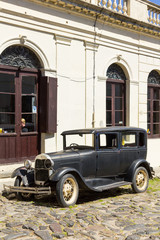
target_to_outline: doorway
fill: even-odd
[[[4,163],[15,162],[20,161],[26,159],[32,159],[38,154],[39,150],[39,146],[38,141],[39,138],[38,129],[38,73],[35,71],[22,71],[19,69],[14,68],[10,69],[0,70],[0,163]]]
[[[40,66],[39,61],[34,53],[28,49],[24,47],[20,46],[11,46],[4,51],[0,56],[0,164],[6,163],[10,163],[22,161],[26,159],[34,159],[35,157],[40,151],[39,127],[38,124],[38,84],[40,75],[38,70]]]

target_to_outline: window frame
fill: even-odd
[[[147,104],[147,128],[149,133],[148,136],[150,138],[159,138],[160,136],[160,107],[158,111],[154,111],[153,106],[153,104],[155,100],[159,101],[159,107],[160,105],[160,98],[158,99],[154,99],[154,90],[159,90],[159,97],[160,95],[160,85],[148,83],[148,87]],[[159,122],[155,123],[158,125],[159,125],[159,132],[158,134],[154,134],[153,130],[154,122],[153,117],[153,113],[159,113]],[[148,117],[149,113],[150,115],[150,120]],[[149,93],[150,90],[150,95]],[[150,124],[150,129],[149,127]]]
[[[112,87],[111,92],[111,96],[108,96],[107,93],[107,89],[106,92],[106,127],[113,126],[125,126],[126,124],[126,92],[126,87],[125,80],[115,79],[108,78],[106,81],[106,90],[107,88],[107,84],[110,83]],[[122,95],[118,97],[115,96],[115,90],[116,84],[121,85],[123,89],[122,90]],[[122,105],[121,110],[116,110],[115,106],[115,102],[116,98],[121,98],[122,100]],[[122,123],[119,122],[117,125],[115,117],[116,113],[116,112],[122,112]],[[107,107],[107,99],[108,99],[111,98],[111,110],[108,110]],[[107,123],[107,113],[108,113],[111,112],[111,124]]]

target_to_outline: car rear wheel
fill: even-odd
[[[132,183],[132,188],[134,192],[139,193],[144,192],[146,191],[148,187],[149,179],[148,170],[147,172],[146,168],[142,167],[138,167],[140,168],[137,168],[134,174],[133,180]]]
[[[57,182],[56,187],[56,194],[57,200],[60,206],[67,207],[75,204],[77,201],[79,193],[79,187],[77,182],[75,178],[72,174],[66,174]]]
[[[28,193],[23,193],[17,192],[16,194],[16,198],[19,200],[31,200],[33,196],[32,194]],[[17,177],[15,180],[14,186],[18,187],[22,186],[21,187],[23,186],[24,188],[24,185],[21,177]]]

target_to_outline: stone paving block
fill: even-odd
[[[50,230],[55,233],[57,234],[61,233],[60,234],[62,233],[61,225],[58,223],[56,222],[50,225],[49,226]]]
[[[41,238],[43,240],[53,240],[53,239],[49,232],[48,231],[40,230],[39,231],[35,231],[35,234]]]

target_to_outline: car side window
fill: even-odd
[[[100,134],[99,137],[99,148],[102,149],[108,149],[117,148],[117,135],[115,134]]]
[[[139,147],[141,147],[145,146],[145,136],[143,132],[140,132],[139,135]]]
[[[122,143],[121,143],[123,148],[130,147],[136,147],[137,146],[136,135],[135,133],[126,133],[128,134],[123,133],[122,136]]]

